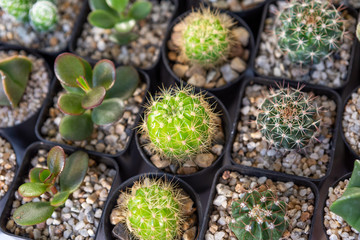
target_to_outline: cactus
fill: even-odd
[[[277,36],[278,47],[289,56],[290,60],[295,63],[306,64],[312,63],[317,64],[322,59],[331,55],[334,50],[337,50],[345,33],[344,20],[341,16],[336,8],[328,1],[316,0],[292,0],[277,16],[275,27],[275,32]]]
[[[233,202],[231,206],[232,210],[232,221],[229,225],[230,229],[236,236],[240,240],[254,239],[259,240],[276,240],[280,239],[287,228],[286,204],[282,201],[279,201],[271,190],[260,192],[256,190],[250,190],[240,199]]]
[[[33,28],[37,31],[42,32],[46,32],[54,28],[56,25],[58,21],[58,14],[56,5],[49,1],[43,0],[35,3],[30,10],[29,17],[30,15],[30,23]]]
[[[13,219],[17,224],[25,226],[38,224],[43,222],[50,217],[56,208],[64,204],[72,192],[79,188],[87,172],[88,166],[88,155],[84,152],[78,151],[70,155],[67,161],[63,148],[56,146],[49,151],[47,159],[47,168],[32,168],[29,174],[30,182],[21,185],[18,190],[19,194],[23,197],[29,199],[37,197],[47,192],[53,196],[50,202],[32,202],[24,204],[15,210],[13,214]],[[55,185],[59,176],[60,191],[58,191]]]
[[[139,76],[136,70],[132,67],[123,66],[116,69],[113,63],[108,60],[100,60],[92,69],[89,63],[83,59],[73,54],[65,53],[58,56],[55,61],[54,68],[56,76],[66,91],[66,93],[61,95],[58,100],[58,106],[61,111],[68,115],[63,118],[60,123],[60,133],[64,139],[75,141],[89,139],[93,131],[93,124],[102,125],[112,124],[120,119],[124,111],[124,100],[133,94],[140,80]]]
[[[319,108],[313,104],[314,97],[310,94],[309,96],[301,91],[304,86],[295,89],[288,86],[287,88],[278,85],[279,90],[270,89],[270,94],[265,99],[260,108],[256,121],[257,126],[260,130],[262,134],[270,144],[278,148],[291,149],[300,149],[305,147],[311,140],[316,138],[316,136],[319,131],[320,121]]]
[[[360,217],[360,209],[355,206],[358,206],[360,193],[360,161],[356,160],[354,164],[354,168],[351,177],[343,195],[338,199],[330,205],[330,211],[343,218],[350,226],[360,232],[360,222],[358,221]]]
[[[195,94],[192,87],[186,88],[175,88],[165,89],[150,102],[145,111],[145,119],[140,129],[150,140],[148,147],[154,152],[175,161],[176,163],[181,164],[184,160],[197,154],[206,151],[209,147],[214,136],[215,122],[216,115],[213,111],[212,107],[205,99],[202,93]]]
[[[113,29],[114,31],[110,36],[110,40],[120,45],[125,45],[137,39],[138,35],[131,31],[139,20],[145,19],[151,11],[152,7],[151,1],[143,0],[138,0],[133,3],[131,7],[128,8],[129,0],[90,0],[90,5],[92,12],[88,16],[88,20],[90,24],[97,27],[107,29]]]
[[[37,0],[0,0],[0,6],[4,11],[13,16],[20,21],[27,22],[29,18],[29,11],[32,6],[36,1]]]
[[[184,197],[176,187],[171,183],[160,179],[156,180],[150,179],[147,177],[134,183],[133,187],[125,193],[124,201],[121,202],[119,207],[124,220],[130,233],[138,239],[147,240],[151,240],[155,239],[159,240],[178,239],[181,233],[181,229],[184,221],[184,216],[182,212],[182,201]]]
[[[10,106],[16,108],[22,97],[26,89],[30,73],[32,68],[32,64],[31,60],[26,57],[22,56],[13,56],[0,60],[0,81],[1,79],[0,88],[0,106]]]

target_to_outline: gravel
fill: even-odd
[[[268,188],[272,190],[276,194],[280,201],[284,201],[287,205],[288,226],[283,235],[282,240],[303,240],[308,239],[311,227],[311,219],[314,213],[315,197],[310,187],[301,186],[297,185],[292,182],[287,182],[273,181],[264,177],[253,177],[241,175],[237,172],[225,171],[219,180],[216,186],[216,193],[214,198],[212,201],[213,205],[213,209],[208,220],[208,228],[205,234],[205,240],[216,240],[227,239],[236,240],[235,236],[231,231],[228,226],[231,220],[231,205],[233,201],[243,197],[246,190],[254,189],[265,190]]]
[[[15,175],[16,165],[17,165],[16,160],[16,156],[14,151],[11,145],[8,141],[1,137],[0,138],[0,199],[4,196],[9,189],[10,186]]]
[[[205,0],[204,2],[208,4],[210,4],[210,6],[215,7],[220,9],[229,10],[233,12],[238,12],[242,11],[249,10],[264,2],[264,0]]]
[[[55,29],[46,33],[40,33],[33,30],[29,23],[23,23],[18,21],[12,16],[0,9],[0,41],[3,42],[20,45],[49,52],[57,52],[67,47],[67,44],[70,38],[75,25],[76,19],[79,14],[85,0],[57,0],[59,21]]]
[[[139,21],[137,25],[134,27],[133,32],[139,35],[139,38],[126,46],[121,46],[109,40],[109,35],[111,34],[112,30],[98,28],[99,27],[94,27],[87,22],[84,23],[81,35],[78,39],[75,51],[78,54],[83,57],[87,57],[98,60],[106,58],[111,59],[120,64],[128,65],[132,65],[143,68],[148,68],[155,64],[159,57],[160,52],[166,30],[169,23],[175,11],[175,5],[169,0],[163,0],[159,1],[152,1],[153,5],[152,10],[146,19]]]
[[[305,149],[298,151],[292,151],[278,150],[269,146],[265,139],[262,138],[261,132],[257,130],[255,120],[264,98],[269,92],[268,86],[256,85],[246,86],[245,93],[240,111],[241,115],[237,124],[237,131],[232,149],[232,157],[237,164],[267,169],[310,178],[317,179],[322,177],[326,174],[328,164],[331,158],[331,142],[334,131],[336,116],[336,103],[325,95],[319,96],[315,99],[315,104],[322,108],[321,115],[320,133],[317,137],[318,141],[311,142]]]
[[[32,62],[32,69],[28,83],[23,96],[19,103],[18,107],[14,109],[8,106],[0,106],[0,127],[11,127],[19,124],[23,122],[35,114],[40,108],[47,95],[50,81],[51,81],[49,73],[47,70],[45,61],[43,58],[39,58],[33,55],[29,54],[24,51],[18,51],[12,50],[8,51],[0,51],[0,60],[11,56],[20,55],[28,57]]]

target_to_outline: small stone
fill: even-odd
[[[199,74],[195,73],[188,81],[189,84],[199,87],[203,87],[205,85],[206,81],[205,77]]]
[[[98,194],[96,192],[92,193],[88,198],[87,196],[86,202],[89,204],[94,204],[98,197]]]
[[[189,229],[184,233],[182,238],[185,240],[194,240],[195,238],[196,231],[197,229],[195,225],[194,227],[193,227]]]
[[[235,39],[239,41],[243,46],[247,46],[249,42],[250,35],[248,31],[243,27],[238,27],[240,28],[237,28],[232,31]]]
[[[200,167],[204,168],[208,167],[212,164],[215,159],[214,155],[209,153],[204,153],[206,154],[198,154],[195,159],[194,162]]]
[[[170,161],[166,159],[161,159],[159,155],[152,155],[150,159],[155,166],[160,169],[162,169],[168,167],[170,165]]]
[[[116,239],[125,240],[130,240],[129,231],[128,231],[126,226],[123,224],[120,223],[116,224],[112,231],[114,237],[118,238]]]
[[[231,68],[240,73],[243,73],[241,72],[245,71],[246,67],[246,62],[241,59],[242,58],[237,57],[235,58],[231,61]]]
[[[220,69],[221,72],[225,81],[228,82],[230,82],[236,79],[239,75],[238,73],[233,70],[232,69],[230,65],[231,64],[227,64],[223,65]]]
[[[188,71],[189,67],[188,65],[176,64],[174,64],[173,69],[174,72],[176,76],[180,77],[178,78],[182,78],[184,77],[186,72]]]

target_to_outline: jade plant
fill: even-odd
[[[360,189],[360,161],[356,160],[354,164],[354,168],[351,177],[343,195],[338,199],[330,205],[330,211],[343,218],[350,226],[360,232],[360,224],[359,220],[360,214],[360,209],[357,207],[359,203]]]
[[[231,230],[239,240],[277,240],[281,238],[288,225],[287,220],[287,206],[283,201],[279,201],[274,193],[270,190],[263,191],[261,192],[257,190],[248,190],[242,198],[234,201],[231,206],[232,212],[232,220],[229,226]]]
[[[154,98],[153,97],[145,110],[145,118],[140,129],[151,141],[147,144],[151,151],[162,156],[174,161],[180,165],[183,161],[199,153],[207,151],[214,137],[216,125],[215,121],[216,115],[212,106],[206,101],[205,96],[201,93],[195,93],[193,87],[181,88],[175,88],[165,89]]]
[[[42,32],[46,32],[52,30],[56,25],[58,21],[58,10],[56,5],[50,0],[0,0],[0,7],[9,14],[13,16],[20,21],[25,22],[30,22],[30,25],[37,31]]]
[[[356,32],[356,36],[357,38],[359,42],[360,40],[360,23],[357,24]]]
[[[262,134],[269,143],[277,148],[283,148],[288,150],[295,149],[301,149],[305,147],[313,140],[316,139],[321,121],[319,113],[319,109],[314,102],[314,96],[310,94],[306,94],[301,91],[304,86],[295,89],[289,86],[286,88],[282,86],[278,85],[278,90],[270,89],[270,94],[265,99],[260,108],[256,119],[256,123]]]
[[[114,29],[110,36],[110,40],[120,45],[125,45],[132,41],[136,40],[138,37],[138,35],[132,31],[135,26],[137,21],[141,20],[146,18],[151,11],[152,7],[151,1],[143,0],[137,0],[129,6],[129,0],[91,0],[89,1],[92,11],[88,17],[89,23],[97,27],[105,29]]]
[[[73,54],[67,53],[63,53],[56,58],[54,68],[56,76],[61,83],[66,92],[59,97],[58,102],[58,108],[68,116],[63,117],[60,123],[59,130],[62,137],[68,140],[76,141],[89,139],[93,132],[93,124],[106,125],[114,123],[122,117],[124,110],[124,100],[131,96],[135,90],[140,80],[138,73],[134,68],[125,66],[115,69],[113,62],[106,60],[101,60],[96,63],[93,69],[87,61]]]
[[[333,51],[337,50],[345,33],[344,20],[339,13],[340,9],[336,9],[330,2],[319,0],[291,0],[285,8],[278,13],[275,26],[275,31],[277,38],[278,47],[289,56],[290,61],[301,64],[318,64],[322,59],[331,55]]]
[[[16,108],[22,97],[25,91],[28,82],[32,67],[32,63],[30,59],[26,57],[22,56],[13,56],[0,60],[0,81],[1,79],[0,88],[0,106],[10,106]]]
[[[72,154],[66,159],[65,153],[61,147],[55,145],[49,152],[47,158],[47,168],[36,167],[30,170],[29,176],[30,182],[24,183],[19,187],[18,192],[22,197],[28,200],[38,197],[43,194],[47,194],[51,196],[51,200],[49,202],[43,201],[26,203],[15,210],[13,214],[14,221],[19,225],[25,226],[38,224],[43,222],[50,217],[56,208],[62,206],[72,193],[80,187],[87,172],[88,166],[88,156],[86,152],[78,151]],[[57,185],[60,187],[58,191]]]

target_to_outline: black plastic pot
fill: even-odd
[[[269,13],[270,5],[275,4],[279,1],[283,0],[268,0],[265,6],[262,14],[261,25],[260,25],[257,39],[255,49],[252,53],[251,58],[251,63],[253,67],[255,75],[259,77],[278,80],[284,80],[283,77],[269,76],[265,76],[260,74],[256,71],[255,64],[256,57],[258,56],[260,46],[261,42],[261,35],[264,29],[266,19],[274,13]],[[324,85],[320,85],[321,86],[325,88],[332,89],[340,91],[349,84],[351,77],[356,56],[356,50],[359,42],[355,39],[351,48],[351,55],[349,65],[347,71],[347,75],[346,79],[344,83],[338,87],[331,88]],[[295,83],[305,83],[308,87],[319,86],[320,84],[316,84],[309,82],[298,81],[291,79],[285,79],[287,81]],[[354,8],[350,7],[346,7],[346,10],[350,12],[348,13],[356,19],[358,18],[358,14]]]
[[[223,159],[229,145],[230,133],[230,126],[231,124],[229,114],[221,101],[211,93],[207,92],[205,97],[207,98],[211,105],[215,105],[215,111],[221,114],[222,123],[225,137],[225,142],[224,146],[223,151],[220,156],[218,156],[216,160],[210,166],[192,174],[184,175],[177,174],[176,176],[185,181],[195,188],[196,191],[203,191],[208,187],[208,183],[212,180],[214,174],[221,165]],[[145,152],[140,144],[139,139],[139,133],[137,133],[135,137],[136,145],[139,152],[142,158],[151,169],[151,170],[155,171],[164,172],[157,168],[151,161],[149,156]],[[196,92],[200,92],[197,89]]]
[[[244,27],[249,33],[250,37],[247,49],[250,51],[250,56],[247,62],[247,67],[245,71],[239,75],[239,77],[232,81],[233,82],[228,83],[223,86],[216,88],[211,88],[207,89],[203,88],[195,87],[197,89],[204,89],[214,94],[219,97],[223,95],[226,95],[227,91],[237,83],[242,80],[243,80],[245,76],[253,76],[251,56],[253,51],[255,50],[254,45],[254,38],[251,30],[244,20],[235,14],[230,12],[225,11],[225,13],[232,17],[236,21],[238,26]],[[188,85],[187,81],[180,80],[178,76],[174,73],[171,67],[174,64],[168,58],[168,54],[169,50],[167,44],[164,44],[162,50],[162,55],[163,63],[167,71],[167,75],[165,79],[171,83],[175,83],[179,85]],[[181,21],[188,15],[193,11],[189,10],[178,17],[173,21],[167,31],[165,38],[165,42],[167,43],[171,36],[173,27]]]
[[[312,234],[316,218],[316,212],[318,204],[319,194],[317,187],[312,183],[298,177],[294,177],[280,175],[274,172],[267,170],[236,166],[225,166],[218,170],[213,180],[212,185],[208,199],[207,205],[204,216],[202,228],[200,234],[200,239],[205,239],[205,235],[208,228],[209,218],[213,210],[213,200],[216,194],[216,186],[219,179],[225,171],[234,171],[239,173],[243,175],[260,177],[264,176],[274,181],[293,182],[297,185],[305,186],[306,187],[310,187],[314,194],[315,198],[314,210],[311,223],[311,228],[308,239],[312,239]]]
[[[331,171],[334,159],[335,153],[336,144],[341,117],[342,110],[341,108],[343,105],[340,96],[333,90],[326,88],[322,86],[316,85],[311,86],[305,85],[302,91],[307,92],[313,91],[315,95],[325,95],[331,99],[335,101],[337,107],[336,112],[336,120],[334,124],[333,136],[330,143],[331,144],[330,157],[326,174],[323,177],[316,179],[300,176],[295,176],[304,180],[309,180],[317,184],[321,184],[329,175]],[[241,112],[242,100],[245,95],[245,90],[248,85],[258,84],[267,86],[272,87],[276,89],[276,84],[281,84],[283,83],[288,84],[295,89],[299,83],[290,82],[286,81],[281,81],[273,80],[262,78],[250,78],[245,81],[241,87],[240,96],[236,109],[237,113],[236,118],[233,124],[232,128],[234,133],[231,140],[231,147],[233,144],[237,133],[236,128],[238,122],[241,118]],[[288,177],[292,177],[296,175],[293,175],[281,172],[276,172],[279,176]],[[231,157],[231,163],[235,165],[240,165],[236,163]],[[229,150],[230,157],[232,153],[232,146]],[[253,167],[249,167],[253,169],[258,169]]]
[[[202,222],[203,217],[202,212],[202,206],[198,194],[194,191],[192,187],[182,180],[173,175],[164,173],[146,173],[144,174],[140,174],[129,179],[122,183],[110,196],[104,210],[101,223],[100,221],[99,230],[100,232],[98,236],[105,236],[100,240],[107,240],[114,239],[111,233],[114,227],[110,222],[110,215],[112,211],[117,205],[117,200],[121,191],[125,191],[133,186],[134,182],[137,181],[146,176],[152,179],[156,179],[169,180],[176,184],[186,192],[194,202],[194,207],[196,208],[198,221],[197,228],[196,239],[201,239],[198,238]]]
[[[4,210],[1,215],[0,220],[0,230],[7,235],[19,239],[29,239],[25,237],[18,236],[8,232],[6,228],[6,225],[11,213],[12,208],[12,204],[15,198],[15,193],[20,185],[23,184],[25,179],[28,175],[29,171],[31,168],[31,161],[32,157],[36,154],[39,149],[43,149],[48,151],[55,145],[40,143],[42,142],[36,142],[32,144],[27,148],[21,165],[15,177],[15,181],[13,183],[9,192],[9,196],[5,204]],[[113,159],[104,157],[100,157],[96,155],[89,153],[89,157],[94,160],[98,163],[102,163],[115,170],[116,170],[117,174],[114,178],[108,198],[114,192],[114,188],[120,184],[120,180],[119,169],[117,163]],[[70,154],[74,152],[74,149],[63,147],[66,154]],[[103,239],[103,236],[99,234],[98,230],[94,238]],[[101,219],[104,215],[103,213]]]

